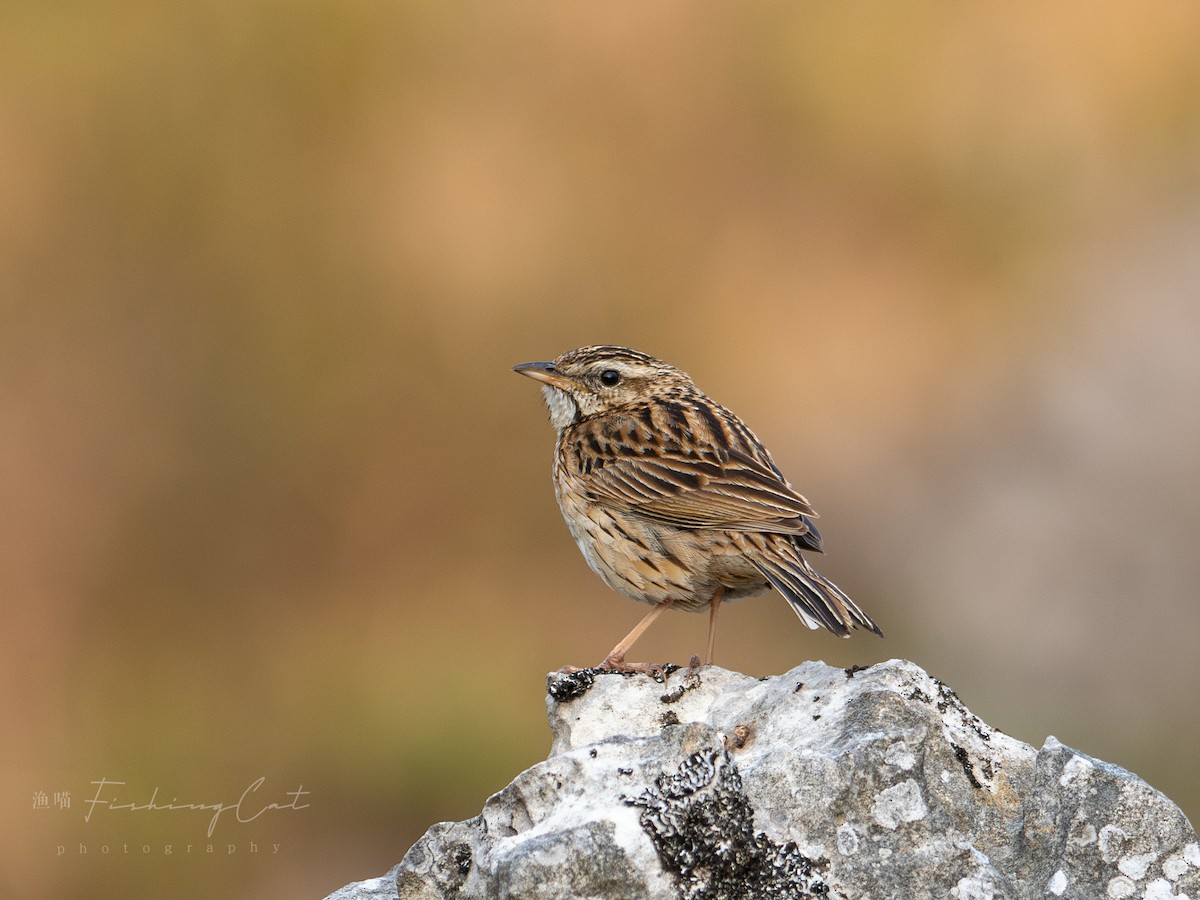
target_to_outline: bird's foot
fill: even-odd
[[[610,672],[624,674],[645,674],[660,682],[664,682],[672,670],[679,668],[670,664],[642,663],[632,663],[626,662],[623,656],[616,656],[610,655],[593,668],[597,671]]]

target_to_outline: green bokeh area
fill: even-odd
[[[1194,690],[1200,434],[1196,248],[1200,234],[1200,7],[1187,3],[970,6],[947,4],[790,5],[337,3],[8,3],[0,14],[0,579],[7,622],[0,634],[0,895],[7,897],[314,897],[387,870],[434,821],[465,818],[546,751],[544,673],[597,661],[644,613],[587,571],[556,511],[548,470],[553,439],[537,389],[509,367],[593,342],[625,343],[676,363],[756,429],[785,473],[819,510],[828,553],[816,563],[880,623],[888,638],[810,633],[774,595],[740,602],[722,614],[717,663],[757,675],[784,672],[808,657],[846,666],[904,656],[945,680],[990,724],[1036,745],[1048,735],[1134,770],[1197,816],[1200,787],[1191,763],[1200,728]],[[703,647],[706,617],[667,613],[631,655],[683,663]],[[84,813],[100,779],[123,783],[109,806]],[[173,804],[229,805],[209,838],[210,813]],[[252,810],[302,790],[303,808]]]

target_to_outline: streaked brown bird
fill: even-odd
[[[557,437],[553,466],[555,494],[570,531],[592,570],[612,589],[654,607],[600,664],[601,668],[642,671],[649,667],[623,661],[633,643],[665,609],[710,610],[705,666],[712,663],[717,613],[722,602],[759,594],[775,587],[809,628],[823,627],[844,638],[857,626],[883,636],[877,625],[841,590],[809,565],[801,551],[821,551],[822,539],[812,520],[817,515],[807,500],[790,486],[759,439],[737,416],[702,393],[686,373],[658,359],[632,349],[603,345],[570,350],[551,361],[522,363],[513,370],[540,382]]]

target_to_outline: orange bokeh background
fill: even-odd
[[[888,637],[840,640],[804,629],[777,596],[741,602],[722,615],[718,663],[763,676],[814,658],[845,666],[904,656],[946,681],[990,724],[1038,746],[1047,735],[1133,770],[1197,816],[1195,660],[1200,638],[1200,53],[1200,7],[1190,3],[1022,5],[550,4],[203,2],[187,6],[117,1],[101,12],[76,5],[12,2],[0,17],[0,490],[0,584],[3,590],[0,894],[9,897],[315,897],[386,870],[432,822],[475,815],[488,795],[545,755],[544,673],[597,660],[643,613],[588,573],[555,509],[548,468],[553,439],[537,390],[508,367],[592,342],[624,343],[673,361],[752,426],[819,512],[829,554],[817,564],[880,622]],[[308,807],[219,825],[215,857],[186,855],[209,817],[181,811],[83,814],[94,779],[124,780],[126,801],[228,802],[262,776],[274,800],[303,785]],[[640,657],[684,661],[703,644],[704,616],[666,615],[637,647]],[[32,808],[37,792],[71,792],[71,807]]]

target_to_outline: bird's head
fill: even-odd
[[[513,367],[515,371],[541,382],[553,427],[559,432],[579,421],[643,402],[656,394],[678,387],[691,387],[691,380],[685,373],[660,360],[635,350],[616,346],[598,345],[568,351],[549,362],[528,362]]]

